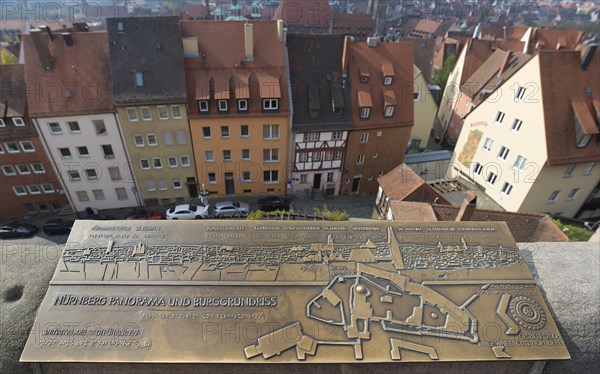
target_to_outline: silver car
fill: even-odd
[[[226,202],[220,202],[215,204],[215,209],[214,214],[216,218],[238,216],[245,216],[249,213],[250,209],[248,204],[241,202],[224,201]]]
[[[169,220],[189,220],[205,218],[208,216],[208,210],[209,206],[185,204],[181,204],[174,207],[166,211],[166,218]]]

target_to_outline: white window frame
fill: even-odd
[[[87,192],[88,191],[76,191],[76,194],[78,201],[83,202],[90,201],[89,196]]]
[[[127,107],[126,110],[128,117],[129,122],[138,122],[139,120],[138,114],[137,113],[137,109],[134,107]],[[131,115],[133,114],[134,116]]]
[[[477,175],[481,176],[483,170],[483,166],[482,164],[477,162],[477,163],[474,164],[473,171],[475,175]]]
[[[356,163],[357,165],[361,165],[364,164],[365,159],[365,155],[363,154],[359,154],[361,155],[358,155]]]
[[[27,164],[18,164],[14,166],[16,166],[16,169],[20,175],[28,175],[32,174],[32,173]],[[21,167],[24,167],[25,170],[21,170]]]
[[[157,180],[157,186],[160,191],[164,191],[168,190],[167,183],[166,179],[161,179]]]
[[[36,150],[32,142],[30,141],[20,141],[20,145],[23,152],[30,153],[35,152]],[[25,145],[27,144],[32,148],[30,149],[26,149]]]
[[[24,196],[28,194],[26,189],[25,186],[19,185],[15,185],[17,186],[12,186],[13,192],[14,192],[16,196]],[[22,192],[19,192],[20,191]]]
[[[180,130],[175,132],[175,140],[178,145],[185,145],[186,143],[186,135],[185,131]]]
[[[46,194],[50,194],[55,192],[54,187],[51,183],[42,183],[41,186],[42,191]]]
[[[332,134],[331,139],[334,140],[342,140],[343,138],[343,131],[334,131]]]
[[[266,163],[276,163],[280,161],[280,155],[279,148],[266,148],[268,149],[263,149],[263,162]],[[265,153],[268,153],[268,157],[265,157]],[[272,157],[276,154],[276,158]]]
[[[522,86],[518,86],[517,90],[515,94],[515,100],[514,98],[515,103],[522,102],[525,94],[526,88]]]
[[[0,128],[2,128],[6,127],[6,125],[3,119],[1,117],[0,120]]]
[[[106,200],[106,197],[103,190],[101,189],[96,189],[91,191],[94,197],[94,200],[99,201]]]
[[[370,116],[370,108],[361,108],[361,112],[360,117],[362,119],[368,119]]]
[[[153,157],[152,160],[152,167],[155,169],[161,169],[163,168],[162,159],[159,157]],[[158,165],[159,164],[157,167],[156,161],[158,161]]]
[[[242,160],[250,160],[250,149],[242,149]],[[247,152],[247,157],[245,157],[244,153]]]
[[[146,139],[148,143],[149,148],[150,147],[154,147],[158,146],[158,139],[155,133],[149,133],[146,135]],[[155,138],[154,139],[154,142],[151,142],[151,137]]]
[[[117,195],[117,199],[120,201],[130,200],[127,194],[127,190],[123,187],[118,187],[116,188],[115,189],[115,194]],[[123,197],[119,196],[119,192],[117,191],[122,191],[124,192],[124,196]]]
[[[177,168],[178,166],[178,161],[176,156],[169,156],[168,159],[168,164],[169,168]],[[174,163],[171,162],[174,161]]]
[[[142,121],[150,121],[152,120],[152,116],[150,107],[146,106],[142,107],[140,107],[140,110]],[[147,112],[147,116],[145,116],[145,112]]]
[[[573,188],[569,193],[566,198],[566,201],[572,201],[576,199],[579,194],[579,192],[582,190],[579,188]]]
[[[498,111],[495,119],[494,122],[497,125],[502,125],[503,121],[505,117],[505,113],[501,111]]]
[[[280,139],[280,126],[276,124],[270,124],[268,125],[263,125],[263,140],[276,140]],[[266,138],[265,135],[266,130],[268,132],[268,136]]]
[[[153,179],[150,179],[146,180],[146,189],[148,192],[152,192],[156,191],[156,183]]]
[[[70,181],[73,182],[81,181],[82,180],[81,175],[78,170],[68,170],[67,173]]]
[[[516,117],[511,128],[511,131],[514,133],[518,133],[522,127],[523,121],[517,118]]]
[[[304,133],[303,140],[305,142],[313,142],[320,141],[320,133],[318,132],[307,132],[309,133]]]
[[[181,105],[171,105],[171,110],[172,118],[175,119],[182,119],[182,116]],[[180,114],[176,114],[175,112],[175,108],[177,108],[177,110],[179,113]]]
[[[220,126],[221,138],[229,138],[231,134],[229,126]]]
[[[142,170],[150,170],[151,168],[151,164],[149,159],[147,158],[141,158],[140,161],[140,166]],[[144,166],[144,163],[148,164],[146,165],[148,166]]]
[[[173,133],[170,131],[166,131],[164,132],[163,133],[163,141],[165,146],[169,146],[174,145],[174,140]]]
[[[238,106],[238,110],[241,111],[248,111],[248,100],[246,99],[239,99],[238,101],[237,99]]]
[[[163,105],[159,106],[157,106],[158,118],[161,120],[168,120],[169,118],[169,114],[167,106]],[[161,115],[161,111],[164,111],[164,115]]]
[[[199,100],[198,103],[198,108],[200,113],[204,113],[209,112],[209,101],[207,100]]]
[[[506,161],[506,159],[510,151],[510,149],[504,146],[501,146],[500,150],[497,157],[499,160]]]
[[[86,180],[98,180],[99,178],[97,171],[93,168],[88,168],[90,169],[85,169]]]
[[[486,183],[487,183],[490,185],[494,185],[497,180],[498,176],[497,174],[491,171],[490,171],[486,179]]]
[[[563,175],[562,177],[564,178],[568,178],[572,177],[573,173],[577,166],[577,164],[571,164],[567,169]]]
[[[182,189],[183,187],[181,180],[177,178],[176,178],[172,180],[173,189],[178,190],[178,189]]]
[[[27,185],[27,189],[29,193],[29,194],[34,195],[38,195],[42,194],[42,191],[39,186],[35,184],[30,184],[32,185]],[[32,187],[34,187],[34,188],[32,191]]]
[[[215,161],[214,156],[214,151],[210,150],[205,150],[205,158],[206,162],[213,162]]]
[[[592,172],[595,167],[597,163],[595,160],[594,162],[590,162],[587,166],[583,174],[583,176],[588,176],[592,175]]]
[[[25,125],[25,123],[22,117],[15,117],[11,119],[15,127],[24,127]]]
[[[392,85],[393,79],[394,78],[390,76],[386,76],[385,78],[384,76],[384,84],[385,86],[389,86]]]
[[[551,204],[556,202],[561,191],[560,190],[556,190],[552,192],[547,201],[548,204]]]
[[[180,161],[181,167],[190,167],[191,163],[190,164],[190,159],[188,155],[181,155],[180,157]],[[184,159],[188,161],[186,162],[184,162]]]
[[[513,163],[513,168],[520,169],[518,170],[523,170],[525,167],[527,163],[527,158],[521,155],[518,155],[517,160],[516,158],[514,165]]]
[[[369,133],[365,132],[361,134],[360,143],[368,143],[369,135]]]
[[[62,128],[62,127],[59,122],[48,122],[47,124],[51,135],[60,135],[63,133]],[[56,124],[58,127],[58,131],[53,131],[53,124]]]
[[[306,152],[300,152],[299,155],[299,162],[308,162],[308,153]]]
[[[504,196],[509,196],[512,191],[513,187],[514,186],[507,182],[504,182],[504,183],[501,189],[501,194],[506,195]]]
[[[280,109],[278,107],[279,99],[263,99],[263,110],[276,110]]]
[[[222,100],[218,100],[218,111],[221,112],[227,112],[228,110],[228,100],[226,100],[220,99]]]
[[[2,168],[4,175],[9,176],[13,176],[17,175],[17,172],[15,168],[11,165],[3,165]],[[9,171],[6,170],[9,169]],[[10,171],[11,170],[13,171]]]
[[[13,154],[20,153],[20,150],[18,145],[17,142],[6,142],[4,143],[7,152]],[[14,145],[14,149],[12,151],[9,146],[10,145]]]
[[[217,182],[217,177],[216,173],[207,173],[207,180],[209,184],[216,184]],[[212,176],[213,178],[210,177]]]
[[[75,134],[81,133],[81,128],[78,121],[67,121],[67,126],[70,133]],[[77,130],[73,130],[71,126],[71,124],[76,124],[77,126]]]
[[[591,135],[587,134],[585,134],[577,144],[577,148],[582,148],[586,147],[590,139],[591,139]]]
[[[250,131],[249,125],[241,125],[240,128],[240,136],[243,138],[248,138],[250,135]],[[243,129],[247,129],[246,134],[243,133]]]
[[[487,137],[485,141],[484,140],[483,150],[490,152],[492,148],[494,141],[494,140],[488,137]]]
[[[77,153],[79,158],[87,158],[91,157],[91,155],[87,146],[77,146],[76,149]],[[86,154],[82,154],[81,152],[82,148],[83,150],[84,148],[87,153]]]
[[[208,139],[212,138],[212,130],[210,126],[203,126],[202,129],[202,134],[204,139]],[[208,129],[209,134],[207,137],[205,134],[205,129]]]
[[[72,153],[69,147],[62,147],[58,149],[60,157],[64,160],[69,160],[73,158]],[[62,150],[65,149],[69,152],[69,155],[67,156],[63,155]]]
[[[384,116],[387,118],[392,117],[394,113],[395,109],[395,107],[393,106],[386,106]]]
[[[222,152],[223,160],[227,162],[233,161],[232,160],[232,154],[231,150],[223,150]],[[229,157],[226,157],[226,152],[228,152]]]
[[[96,135],[101,136],[107,135],[108,133],[106,126],[106,124],[103,119],[98,119],[96,120],[92,120],[92,122],[94,126],[94,130],[96,134]],[[99,132],[98,125],[101,124],[103,128],[103,132]]]
[[[279,171],[277,170],[264,170],[263,173],[263,183],[268,184],[274,184],[279,183]],[[264,173],[267,172],[269,173],[269,181],[266,181],[264,177]],[[273,180],[273,173],[277,173],[277,179],[275,180]]]

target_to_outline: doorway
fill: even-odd
[[[186,179],[189,195],[189,196],[193,198],[197,198],[198,196],[198,185],[195,177],[188,177],[187,180]]]
[[[228,195],[234,195],[235,193],[235,182],[233,173],[229,172],[225,173],[224,174],[226,193]]]
[[[313,185],[313,189],[320,189],[321,185],[321,175],[320,173],[318,174],[314,174]]]
[[[360,184],[361,180],[361,176],[355,176],[353,180],[352,189],[352,193],[358,193],[359,191]]]

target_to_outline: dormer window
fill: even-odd
[[[123,22],[117,22],[117,32],[120,33],[124,33],[124,26]]]
[[[278,99],[264,99],[263,102],[263,110],[277,110],[278,108]]]
[[[394,91],[390,89],[386,89],[383,91],[384,105],[384,117],[389,118],[393,116],[397,102]]]
[[[365,84],[369,82],[370,75],[368,69],[365,67],[360,67],[359,70],[360,78],[360,82],[363,84]]]
[[[199,100],[198,103],[199,111],[205,113],[209,111],[209,104],[207,100]]]
[[[370,116],[370,108],[361,108],[361,118],[364,119],[368,119]]]
[[[360,81],[362,81],[360,82],[364,84],[368,83],[368,76],[361,76]]]
[[[358,94],[358,102],[360,109],[360,118],[363,119],[368,119],[370,116],[370,111],[373,106],[372,98],[371,97],[370,93],[369,93],[365,91],[359,91]]]
[[[384,85],[386,86],[390,86],[392,84],[393,78],[388,76],[384,78]]]
[[[142,87],[144,86],[143,73],[139,71],[136,71],[135,74],[135,86],[138,87]]]
[[[395,72],[394,68],[392,64],[388,62],[384,62],[383,64],[382,62],[382,71],[384,79],[384,85],[389,87],[392,83],[395,76]]]
[[[21,117],[16,117],[12,119],[15,126],[18,127],[23,127],[26,125]]]
[[[241,111],[247,111],[248,109],[248,100],[246,99],[240,99],[242,100],[238,100],[238,110]]]
[[[220,112],[226,112],[228,109],[228,104],[227,100],[218,100],[218,108]]]
[[[385,114],[384,112],[385,117],[392,117],[394,113],[395,107],[393,106],[386,106],[385,109]]]

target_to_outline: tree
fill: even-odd
[[[0,56],[1,64],[5,65],[8,64],[17,64],[18,62],[18,58],[9,52],[3,49],[0,53]]]
[[[449,76],[453,69],[457,59],[457,56],[454,54],[452,54],[444,61],[442,69],[438,70],[435,74],[434,78],[432,79],[432,83],[439,86],[441,88],[441,92],[444,92]]]

